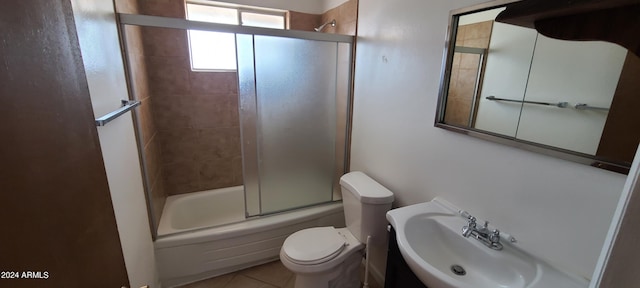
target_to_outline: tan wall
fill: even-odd
[[[328,33],[350,35],[356,35],[357,27],[358,4],[358,0],[349,0],[339,6],[329,10],[322,14],[321,19],[321,24],[326,23],[334,19],[336,20],[336,26],[332,28],[329,24],[322,32]]]
[[[293,11],[288,12],[289,29],[294,30],[314,31],[314,28],[318,27],[323,24],[331,21],[335,19],[337,23],[335,27],[328,25],[324,28],[322,32],[326,33],[350,35],[356,35],[357,19],[357,14],[358,0],[350,0],[337,7],[331,9],[322,14],[310,14]]]
[[[289,25],[288,29],[293,30],[314,31],[314,28],[321,25],[321,15],[315,14],[311,14],[293,11],[289,11],[287,14],[288,16],[288,25]]]
[[[154,124],[157,129],[162,157],[156,162],[161,166],[166,192],[170,195],[234,186],[242,184],[242,173],[237,94],[237,77],[235,72],[196,72],[191,70],[186,30],[151,28],[143,28],[142,36],[148,71],[149,91],[152,96],[151,106]],[[139,6],[141,14],[181,18],[185,18],[184,1],[145,1]]]

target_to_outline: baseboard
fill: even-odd
[[[377,268],[372,265],[368,268],[370,268],[370,274],[376,282],[382,286],[380,287],[384,287],[385,279],[384,274],[381,273]]]

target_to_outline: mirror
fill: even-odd
[[[627,172],[637,148],[640,137],[640,76],[640,59],[619,45],[601,41],[572,41],[553,39],[540,34],[536,30],[493,21],[506,6],[491,7],[489,3],[486,7],[475,7],[452,11],[442,77],[436,126],[478,137],[623,173]]]

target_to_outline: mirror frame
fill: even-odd
[[[440,81],[436,114],[434,126],[440,128],[478,138],[496,143],[513,147],[541,154],[603,169],[624,174],[629,174],[630,164],[616,162],[592,155],[538,143],[519,139],[509,136],[495,133],[470,127],[462,127],[444,123],[445,109],[453,61],[456,35],[459,17],[464,15],[496,8],[512,4],[521,0],[495,0],[492,1],[450,11],[449,20],[441,70]]]

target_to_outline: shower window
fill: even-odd
[[[197,71],[234,71],[237,69],[236,64],[236,45],[235,34],[229,33],[189,30],[189,44],[192,70]],[[248,26],[275,29],[285,29],[285,11],[267,10],[258,8],[221,6],[208,4],[192,3],[187,3],[187,19],[196,21],[209,22],[222,24]]]

